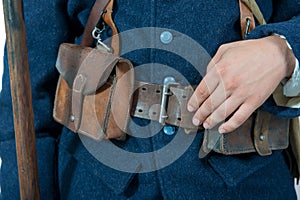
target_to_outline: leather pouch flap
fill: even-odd
[[[253,115],[241,126],[236,130],[230,133],[220,134],[216,131],[212,134],[212,131],[205,131],[204,136],[203,144],[203,149],[207,152],[211,149],[217,153],[221,153],[226,155],[230,155],[255,152],[262,156],[270,155],[273,150],[283,149],[287,148],[289,143],[288,139],[289,133],[288,129],[289,125],[289,119],[280,118],[265,112],[261,110],[257,110],[258,115]],[[219,135],[217,142],[213,142],[214,146],[211,146],[211,140],[215,139],[213,135]]]
[[[120,58],[114,55],[115,54],[108,53],[100,49],[93,48],[80,46],[75,44],[64,43],[60,45],[56,66],[61,75],[65,80],[70,88],[72,88],[75,80],[79,78],[82,80],[84,79],[84,85],[82,89],[82,94],[85,95],[95,93],[97,89],[98,89],[106,83],[114,67]],[[76,85],[76,89],[81,86]]]
[[[127,124],[130,117],[129,113],[131,102],[131,95],[134,89],[134,75],[132,63],[127,60],[106,52],[100,49],[95,49],[72,44],[62,44],[60,47],[56,65],[61,75],[58,83],[55,100],[54,109],[54,119],[75,132],[83,134],[97,140],[104,138],[110,138],[123,139],[127,128]]]

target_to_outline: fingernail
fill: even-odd
[[[225,129],[223,128],[219,128],[219,133],[222,134],[226,133]]]
[[[189,112],[193,112],[195,110],[194,107],[193,108],[190,104],[189,106],[188,104],[187,109]]]
[[[206,129],[210,129],[210,128],[209,124],[205,122],[203,125],[204,128]]]
[[[195,126],[199,126],[201,122],[196,118],[192,118],[194,119],[192,121]]]

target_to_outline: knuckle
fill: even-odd
[[[253,94],[251,98],[249,99],[251,103],[251,106],[255,108],[254,109],[260,106],[265,101],[267,97],[264,96],[259,93],[255,93],[257,94]]]
[[[228,67],[227,69],[226,64],[224,64],[218,63],[216,66],[216,71],[217,73],[220,77],[224,77],[228,72]]]
[[[206,70],[206,74],[213,68],[215,67],[215,64],[212,60],[213,63],[207,66]]]
[[[240,81],[238,77],[234,77],[232,78],[231,78],[228,84],[230,89],[235,89],[239,87],[240,85]]]
[[[237,99],[244,99],[248,97],[247,90],[245,89],[239,89],[241,90],[236,90],[235,93],[236,94],[234,94]]]
[[[214,108],[214,106],[211,100],[206,100],[202,107],[203,107],[203,111],[207,113],[210,112],[212,112]]]
[[[229,94],[227,94],[229,92],[231,95],[231,93],[235,92],[238,97],[243,97],[245,94],[245,90],[243,90],[237,91],[237,89],[241,86],[239,78],[232,78],[228,80],[225,80],[222,82],[224,89],[226,92],[226,94],[229,95]]]
[[[227,51],[227,49],[229,45],[230,44],[222,44],[218,49],[219,52],[224,52],[226,49]]]
[[[212,115],[212,119],[217,123],[222,122],[220,121],[225,120],[226,116],[225,111],[224,113],[221,111],[217,111],[219,112],[214,112]]]
[[[196,91],[195,92],[196,98],[199,100],[204,98],[202,97],[205,97],[209,95],[208,90],[207,91],[206,87],[198,87]]]

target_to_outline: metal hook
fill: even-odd
[[[245,38],[249,33],[251,23],[251,19],[249,18],[250,17],[246,18],[246,27],[244,37]]]
[[[102,41],[101,35],[102,33],[105,29],[105,24],[103,20],[103,15],[108,11],[104,10],[103,10],[100,15],[99,19],[92,32],[92,37],[97,40],[97,46],[98,48],[100,44],[107,52],[112,52],[112,49],[109,47],[104,43]]]
[[[94,39],[99,40],[100,39],[101,41],[101,33],[103,32],[104,28],[102,29],[100,29],[96,27],[95,26],[93,32],[92,30],[92,35]]]

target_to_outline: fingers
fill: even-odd
[[[248,119],[255,109],[251,106],[247,104],[242,104],[239,108],[228,121],[222,124],[218,129],[219,133],[226,133],[231,132],[238,128],[240,126]]]
[[[206,73],[207,73],[212,69],[214,68],[216,63],[221,59],[223,51],[224,51],[223,48],[220,47],[219,49],[222,49],[222,52],[218,51],[217,52],[216,54],[211,60],[207,66]]]
[[[214,77],[214,73],[208,73],[202,80],[191,97],[188,103],[187,110],[188,108],[188,111],[192,112],[196,111],[199,107],[213,92],[217,87],[219,82],[219,79],[217,79]]]
[[[211,129],[215,126],[223,121],[232,113],[234,113],[230,119],[225,122],[221,124],[218,130],[220,134],[232,132],[233,131],[243,124],[250,116],[254,111],[257,108],[255,108],[247,103],[236,104],[236,102],[234,98],[229,98],[221,105],[204,121],[203,125],[205,129]]]
[[[193,118],[193,121],[194,125],[199,126],[202,122],[207,121],[206,118],[212,114],[210,113],[217,113],[219,116],[219,111],[215,109],[217,109],[224,102],[226,102],[225,101],[227,97],[224,88],[219,84],[215,90],[212,93],[200,106],[196,112]],[[221,121],[223,118],[219,120]],[[212,126],[214,124],[213,122]]]
[[[225,121],[226,118],[232,113],[238,109],[241,104],[242,101],[237,102],[233,97],[229,97],[225,102],[221,104],[218,108],[207,117],[204,122],[203,125],[205,129],[210,129],[217,125],[218,124]]]
[[[223,45],[219,48],[216,54],[207,67],[207,72],[203,79],[188,102],[188,110],[195,113],[193,120],[193,124],[199,126],[202,122],[205,129],[210,129],[224,121],[231,115],[230,119],[221,125],[219,128],[220,133],[231,132],[243,124],[256,108],[257,108],[270,96],[274,88],[274,82],[276,86],[279,81],[276,71],[270,66],[274,65],[273,59],[266,61],[263,51],[259,55],[256,51],[261,51],[261,46],[257,47],[257,41],[247,41],[243,42],[239,42]]]
[[[196,89],[190,100],[189,100],[187,109],[191,112],[192,112],[196,111],[199,107],[209,96],[215,89],[218,85],[219,81],[220,81],[218,73],[216,69],[215,64],[219,62],[219,61],[222,57],[223,53],[229,48],[229,45],[222,45],[218,50],[216,54],[209,63],[207,67],[207,73],[202,80]]]

